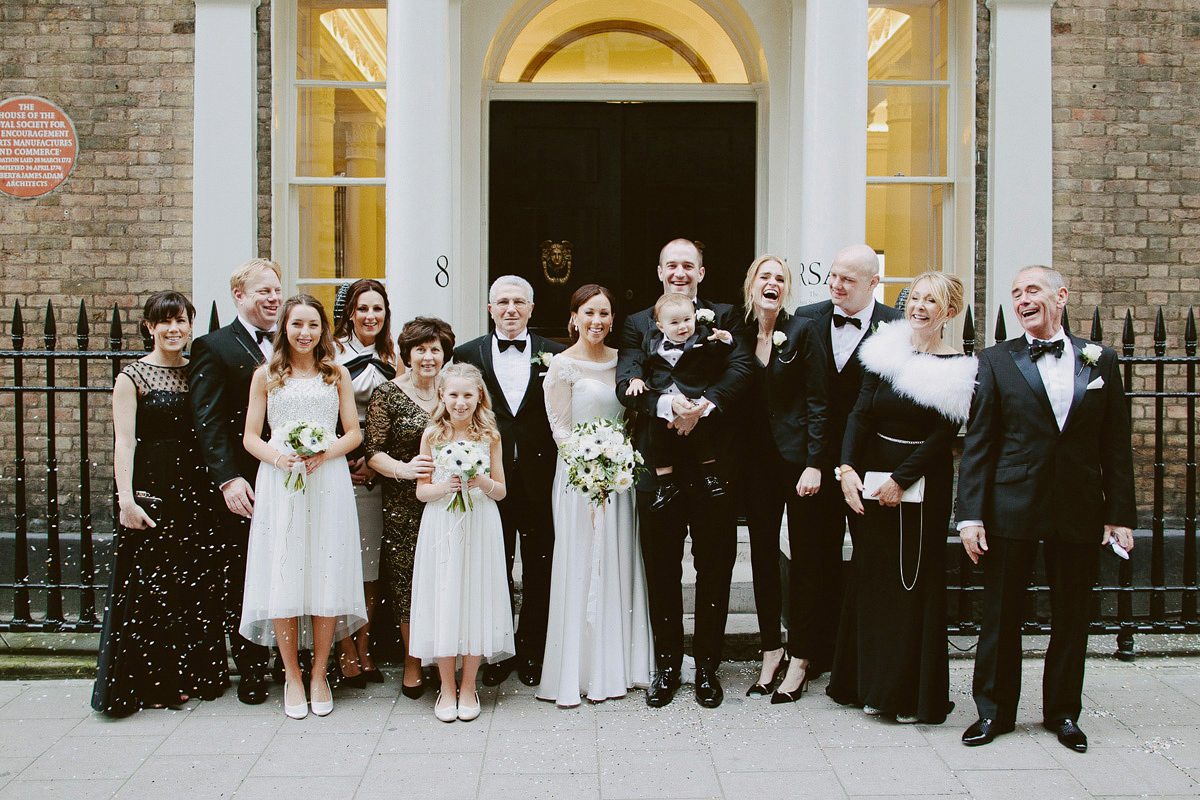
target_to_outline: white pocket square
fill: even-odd
[[[1102,388],[1105,384],[1103,377],[1097,377],[1087,385],[1086,389],[1089,390],[1098,389]]]

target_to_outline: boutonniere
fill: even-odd
[[[1100,345],[1094,343],[1090,343],[1081,348],[1079,355],[1082,363],[1080,367],[1080,373],[1084,366],[1092,367],[1096,365],[1102,352]]]
[[[775,331],[772,336],[772,342],[777,349],[777,350],[781,351],[788,340],[786,333],[779,331]]]
[[[712,325],[716,319],[715,312],[707,308],[698,308],[695,313],[695,317],[698,324]]]
[[[545,351],[540,351],[532,356],[531,363],[534,366],[548,367],[553,356],[553,354]]]

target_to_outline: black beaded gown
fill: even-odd
[[[914,717],[929,724],[942,724],[950,711],[945,589],[947,540],[952,501],[952,444],[963,419],[951,419],[935,408],[921,404],[898,390],[892,381],[872,371],[868,362],[859,399],[849,418],[842,450],[842,463],[854,467],[861,478],[868,471],[886,471],[905,490],[921,476],[925,477],[924,502],[887,507],[872,499],[863,499],[864,511],[855,540],[828,695],[838,703],[876,708],[887,714]],[[964,407],[969,401],[976,360],[968,356],[920,354],[925,382],[942,380],[944,386],[966,387]]]
[[[115,541],[115,560],[100,645],[92,708],[111,715],[125,715],[143,708],[178,704],[181,695],[213,700],[229,685],[221,606],[219,547],[211,515],[219,500],[200,457],[188,399],[187,367],[163,367],[136,360],[121,371],[133,381],[137,391],[136,436],[133,476],[133,490],[159,500],[137,499],[156,526],[139,531],[119,526]]]

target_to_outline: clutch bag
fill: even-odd
[[[867,471],[863,477],[863,498],[872,498],[876,497],[882,484],[892,477],[889,472],[876,471]],[[901,500],[905,503],[923,503],[925,484],[925,479],[923,475],[904,491]]]

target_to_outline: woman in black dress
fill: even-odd
[[[187,298],[176,292],[158,292],[146,302],[143,322],[153,341],[152,353],[126,366],[117,377],[113,391],[114,471],[120,514],[112,579],[101,639],[92,705],[95,710],[119,717],[146,707],[176,706],[191,697],[214,700],[229,684],[218,587],[220,576],[214,550],[218,545],[208,510],[218,505],[199,452],[188,401],[188,361],[183,357],[195,312]]]
[[[773,704],[799,700],[810,672],[825,669],[832,654],[832,637],[817,598],[825,595],[825,585],[841,567],[840,541],[833,547],[822,547],[804,521],[819,489],[826,444],[827,381],[824,358],[813,320],[789,315],[783,307],[790,292],[791,272],[782,258],[765,254],[752,262],[743,285],[749,341],[738,343],[756,353],[750,382],[737,415],[742,427],[741,451],[741,487],[750,538],[753,585],[762,646],[762,661],[759,679],[747,692],[747,696],[772,694]],[[780,525],[786,507],[791,561],[789,573],[789,642],[785,653],[781,630]]]
[[[365,448],[369,465],[383,482],[383,522],[382,555],[388,578],[388,589],[404,642],[405,658],[402,691],[406,697],[419,698],[424,692],[420,660],[409,655],[409,628],[414,557],[418,532],[425,504],[416,498],[416,479],[432,475],[432,458],[419,453],[422,435],[437,404],[435,381],[446,360],[453,351],[455,337],[451,327],[441,319],[418,317],[405,325],[398,338],[397,350],[406,370],[394,379],[380,385],[373,394],[367,412]]]
[[[867,714],[895,716],[897,722],[942,724],[953,705],[949,698],[945,594],[945,561],[953,476],[952,445],[958,429],[968,417],[978,363],[943,341],[942,330],[963,306],[963,285],[956,277],[927,271],[913,281],[905,310],[905,320],[881,324],[877,333],[862,345],[859,356],[865,368],[861,394],[847,425],[838,475],[847,504],[863,517],[857,533],[828,696],[840,703],[862,706]]]

